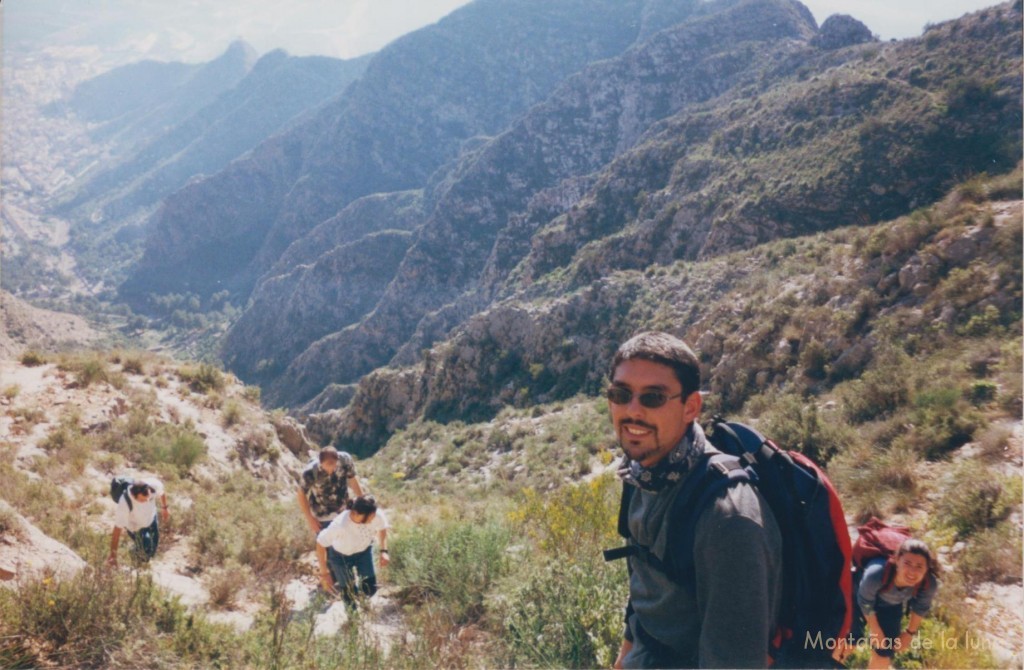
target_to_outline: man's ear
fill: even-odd
[[[684,407],[684,416],[686,423],[692,422],[699,417],[702,407],[702,396],[698,389],[688,395],[683,403]]]

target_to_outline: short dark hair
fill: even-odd
[[[699,361],[690,347],[681,339],[665,332],[647,331],[636,335],[621,345],[613,358],[609,371],[609,378],[613,379],[617,367],[625,361],[635,359],[647,360],[667,366],[673,370],[682,387],[684,398],[699,390],[701,381]]]
[[[148,496],[154,490],[148,484],[144,483],[135,483],[130,486],[130,492],[132,496],[146,495]]]
[[[377,510],[377,503],[375,497],[369,493],[358,497],[350,501],[350,509],[355,512],[364,515],[374,514]]]
[[[340,460],[339,454],[336,448],[331,446],[321,448],[319,452],[318,457],[319,463],[322,463],[326,460],[332,460],[336,461]]]

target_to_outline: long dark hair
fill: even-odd
[[[925,558],[928,566],[928,576],[933,578],[938,576],[941,572],[941,567],[937,559],[927,545],[921,540],[914,538],[907,538],[901,545],[894,558],[897,559],[904,554],[911,553]]]
[[[941,572],[941,567],[937,559],[928,546],[921,540],[914,538],[908,538],[900,546],[896,553],[892,555],[886,565],[883,575],[883,591],[895,586],[896,568],[896,563],[902,555],[909,553],[921,556],[926,560],[928,571],[924,577],[915,587],[915,595],[921,592],[932,584],[937,584],[937,579]]]

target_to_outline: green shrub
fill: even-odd
[[[988,403],[992,401],[996,398],[998,387],[994,382],[984,380],[973,382],[967,394],[968,400],[977,407]]]
[[[96,383],[110,382],[112,378],[106,361],[99,354],[68,356],[62,358],[57,367],[63,371],[72,373],[75,377],[75,381],[78,386],[84,388]]]
[[[230,609],[234,607],[241,592],[247,585],[249,577],[248,570],[236,561],[230,560],[224,564],[210,569],[204,576],[204,584],[209,592],[210,602],[213,606],[222,609]]]
[[[1007,516],[1015,505],[1020,505],[1020,478],[1008,478],[982,463],[975,461],[962,461],[949,474],[936,508],[936,516],[942,524],[955,530],[959,536],[964,537],[992,527]]]
[[[506,550],[510,541],[509,529],[504,525],[486,518],[477,520],[467,519],[454,521],[442,520],[417,526],[395,536],[390,544],[392,549],[391,577],[400,590],[399,600],[408,603],[433,602],[447,613],[455,623],[465,623],[479,620],[483,616],[485,594],[508,569],[509,559]]]
[[[0,500],[0,537],[5,536],[9,536],[23,539],[25,535],[25,529],[17,513],[8,505],[4,502]]]
[[[960,616],[944,612],[940,615],[926,617],[923,621],[917,638],[908,651],[900,653],[896,658],[896,667],[909,668],[995,668],[1000,666],[991,654],[991,647],[978,631],[963,622]],[[850,667],[862,667],[855,664]],[[942,599],[944,594],[940,594],[939,599]]]
[[[242,667],[245,661],[239,654],[238,638],[229,627],[209,624],[201,615],[188,612],[177,600],[165,598],[147,573],[91,570],[88,574],[66,579],[55,577],[20,584],[16,590],[0,589],[0,666],[5,667],[64,667],[87,668],[125,667]],[[20,657],[22,662],[8,664],[7,659]]]
[[[224,406],[222,411],[221,422],[224,427],[230,427],[239,423],[242,418],[242,407],[237,401],[229,400]]]
[[[1005,424],[995,424],[989,426],[978,438],[978,442],[981,454],[986,457],[991,458],[998,458],[1004,456],[1010,444],[1010,439],[1013,434],[1013,428]]]
[[[190,424],[182,427],[165,424],[142,436],[137,442],[133,451],[142,465],[171,464],[181,476],[187,474],[195,464],[205,458],[207,451],[206,445],[202,437],[198,435]]]
[[[853,441],[852,429],[836,413],[822,414],[813,402],[807,403],[796,395],[769,394],[769,399],[765,401],[767,408],[761,419],[762,432],[783,448],[800,451],[818,463],[825,464],[837,453],[845,451],[849,448]]]
[[[957,326],[956,331],[958,335],[970,337],[981,337],[992,334],[998,334],[1001,324],[1001,315],[998,308],[992,305],[986,305],[981,312],[970,316],[966,323]]]
[[[129,374],[142,375],[145,373],[145,367],[142,358],[139,356],[128,356],[123,359],[122,366],[122,371]]]
[[[42,354],[33,350],[28,350],[22,354],[19,360],[22,365],[26,367],[34,367],[46,364],[48,362],[45,356]]]
[[[190,389],[197,393],[206,393],[210,391],[222,391],[226,384],[224,374],[214,365],[203,363],[198,366],[182,366],[177,373],[180,379],[189,384]]]
[[[8,414],[17,422],[22,421],[30,425],[35,425],[43,422],[46,418],[46,414],[42,409],[35,407],[17,407]]]
[[[299,522],[298,512],[290,497],[285,501],[279,501],[265,483],[255,480],[244,471],[210,482],[209,492],[195,496],[193,507],[184,521],[186,526],[191,526],[196,560],[200,566],[215,566],[234,560],[251,568],[259,576],[289,571],[287,565],[312,548],[313,539],[305,525]]]
[[[857,423],[880,419],[890,415],[908,403],[912,395],[907,374],[910,363],[909,357],[900,352],[890,351],[872,366],[860,379],[849,382],[843,385],[840,392],[845,412],[850,421]]]
[[[899,445],[886,449],[861,444],[852,446],[847,452],[840,453],[829,463],[828,472],[843,501],[845,513],[852,515],[859,524],[874,516],[883,518],[896,511],[905,511],[920,502],[922,470],[920,457],[911,449]]]
[[[617,542],[616,520],[621,489],[614,475],[607,473],[589,481],[564,486],[552,493],[541,494],[531,489],[524,490],[522,501],[510,515],[511,521],[545,553],[558,556],[564,561],[575,562],[581,555],[584,559]]]
[[[1022,560],[1022,539],[1020,526],[1012,521],[1004,521],[991,528],[984,529],[972,536],[966,548],[959,558],[958,567],[968,581],[975,584],[983,582],[1014,583],[1019,582],[1024,564]]]
[[[970,441],[981,422],[981,418],[975,409],[964,400],[963,393],[956,387],[946,386],[942,388],[925,390],[916,394],[910,421],[913,427],[904,438],[906,443],[928,458],[934,459],[962,446]]]
[[[628,595],[628,578],[623,568],[592,559],[588,562],[564,562],[556,555],[544,554],[550,558],[542,563],[536,557],[527,562],[529,569],[518,572],[511,591],[497,599],[494,606],[502,626],[502,636],[507,648],[507,658],[504,663],[507,667],[563,667],[570,668],[611,667],[622,641],[622,610]]]

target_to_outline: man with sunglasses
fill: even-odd
[[[624,454],[619,471],[625,487],[634,487],[625,510],[632,551],[629,556],[630,597],[626,609],[624,640],[615,663],[615,668],[766,667],[770,638],[781,600],[782,578],[782,543],[777,524],[768,506],[756,489],[744,482],[726,488],[697,515],[693,539],[693,583],[681,583],[665,574],[667,537],[680,529],[671,527],[668,511],[691,471],[705,452],[714,452],[697,421],[702,405],[699,362],[684,341],[665,333],[647,331],[621,345],[611,363],[608,396],[611,420]]]

